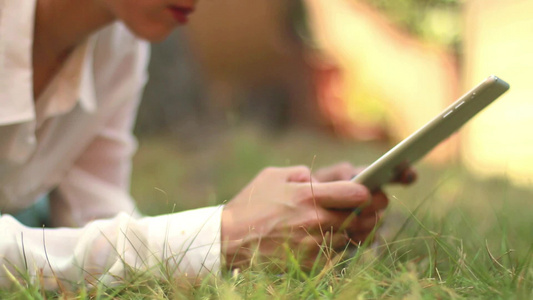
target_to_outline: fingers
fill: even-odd
[[[319,233],[306,232],[307,236],[303,237],[297,247],[300,260],[301,266],[305,266],[310,269],[317,261],[317,257],[330,258],[332,254],[341,253],[346,250],[350,244],[359,245],[365,242],[369,237],[373,236],[372,232],[380,225],[381,213],[377,213],[373,215],[365,217],[355,217],[347,229],[336,229],[330,228],[329,230]]]
[[[345,231],[351,234],[360,233],[367,233],[373,230],[373,229],[379,222],[382,216],[383,212],[382,210],[376,211],[372,213],[368,212],[364,215],[357,216],[355,213],[346,211],[335,211],[319,209],[314,216],[312,216],[303,224],[299,228],[299,234],[308,235],[323,235],[327,233],[334,234]],[[297,236],[297,234],[293,231],[293,235]]]
[[[360,217],[352,223],[350,228],[346,229],[346,231],[350,238],[350,243],[355,244],[363,243],[368,237],[372,235],[372,233],[375,229],[381,225],[382,212],[364,217]]]
[[[351,164],[347,162],[343,162],[338,164],[323,168],[322,168],[315,172],[314,176],[318,182],[323,182],[340,181],[345,180],[349,180],[361,172],[366,168],[364,167],[355,167]],[[415,170],[411,167],[406,164],[402,164],[396,168],[398,175],[391,181],[392,183],[409,184],[413,183],[417,179],[417,174]]]
[[[349,180],[362,171],[365,168],[358,168],[347,162],[337,164],[323,168],[322,168],[315,172],[315,176],[318,181],[323,182],[338,181],[345,180]]]
[[[286,171],[288,175],[287,180],[289,182],[309,182],[313,180],[313,179],[310,168],[309,168],[305,166],[294,166],[296,167],[291,167],[284,169],[279,169]]]
[[[364,233],[372,231],[376,226],[378,226],[382,216],[382,213],[375,213],[375,214],[357,218],[355,221],[355,225],[352,226],[348,231],[351,233]]]
[[[349,242],[349,238],[364,236],[372,230],[379,220],[378,212],[387,206],[388,200],[382,192],[373,193],[373,201],[369,202],[370,192],[362,185],[349,181],[317,182],[313,177],[309,168],[304,166],[285,168],[267,168],[262,171],[224,207],[222,218],[221,238],[225,243],[221,253],[227,261],[232,261],[240,252],[243,262],[249,261],[252,253],[241,252],[242,248],[258,247],[261,254],[268,257],[276,254],[279,248],[286,242],[290,250],[302,248],[314,255],[325,249],[324,245],[333,249],[343,249]],[[362,210],[361,216],[356,216],[353,210],[360,206]],[[253,235],[250,235],[250,228],[254,228]],[[361,206],[369,203],[364,210]]]
[[[296,186],[297,197],[301,197],[301,201],[315,201],[320,207],[328,209],[337,209],[341,210],[346,209],[353,209],[360,206],[365,203],[370,199],[370,194],[367,188],[362,185],[346,181],[339,181],[335,182],[306,184],[300,184]]]
[[[303,166],[283,167],[270,167],[266,168],[259,174],[258,178],[267,178],[271,180],[274,179],[281,182],[298,182],[302,183],[304,182],[317,181],[312,175],[309,167],[301,165]]]
[[[384,194],[381,190],[377,190],[379,191],[374,192],[371,197],[371,200],[368,205],[363,208],[362,209],[359,215],[362,216],[374,215],[377,212],[379,212],[383,210],[388,207],[389,201],[389,200],[385,193]]]
[[[409,184],[413,183],[416,179],[417,178],[417,174],[415,170],[410,167],[408,167],[402,171],[394,178],[392,182],[395,183],[405,184]]]
[[[314,219],[311,220],[311,226],[306,226],[307,230],[314,232],[320,231],[319,229],[326,231],[341,231],[349,227],[352,222],[357,216],[350,211],[339,211],[324,209],[319,209],[315,214]]]

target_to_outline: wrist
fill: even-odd
[[[242,232],[246,226],[243,226],[236,221],[236,216],[232,210],[226,206],[225,206],[222,212],[221,231],[221,258],[223,266],[229,270],[245,266],[249,263],[251,258],[250,251],[247,247],[243,247],[244,240],[242,237],[246,236],[246,233]]]

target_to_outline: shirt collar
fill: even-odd
[[[58,73],[37,102],[36,112],[37,128],[48,118],[67,113],[73,109],[75,105],[79,102],[81,108],[88,112],[93,112],[96,108],[93,71],[93,56],[92,54],[96,38],[92,36],[76,48],[71,54]]]
[[[96,42],[96,35],[92,35],[89,39],[87,43],[84,58],[81,77],[81,85],[78,98],[80,102],[81,107],[90,113],[95,112],[97,104],[95,92],[94,73],[94,68],[93,55]]]

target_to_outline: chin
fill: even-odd
[[[142,39],[146,40],[150,42],[160,42],[166,39],[170,34],[173,30],[175,28],[171,28],[163,26],[146,26],[144,27],[130,28],[130,30],[132,30],[136,36]]]

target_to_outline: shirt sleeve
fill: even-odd
[[[14,280],[25,278],[34,284],[42,284],[45,289],[56,289],[60,287],[75,287],[80,284],[109,286],[117,282],[125,282],[146,272],[155,277],[168,281],[185,278],[194,280],[201,276],[215,273],[219,270],[220,240],[219,233],[222,207],[210,207],[155,217],[133,218],[123,212],[112,219],[94,221],[81,228],[72,229],[68,228],[51,229],[29,228],[22,225],[9,215],[0,216],[0,287],[6,288],[14,284]]]
[[[34,283],[43,284],[45,289],[55,289],[61,286],[108,284],[126,281],[145,272],[160,278],[169,280],[184,277],[195,279],[199,276],[217,273],[220,267],[220,231],[222,207],[211,207],[155,217],[139,217],[128,190],[131,167],[131,157],[136,147],[136,142],[131,132],[141,92],[141,87],[128,96],[131,100],[123,102],[65,175],[57,188],[50,196],[53,221],[56,226],[80,227],[49,229],[25,227],[9,215],[0,215],[0,287],[9,287],[16,280],[27,278]]]

